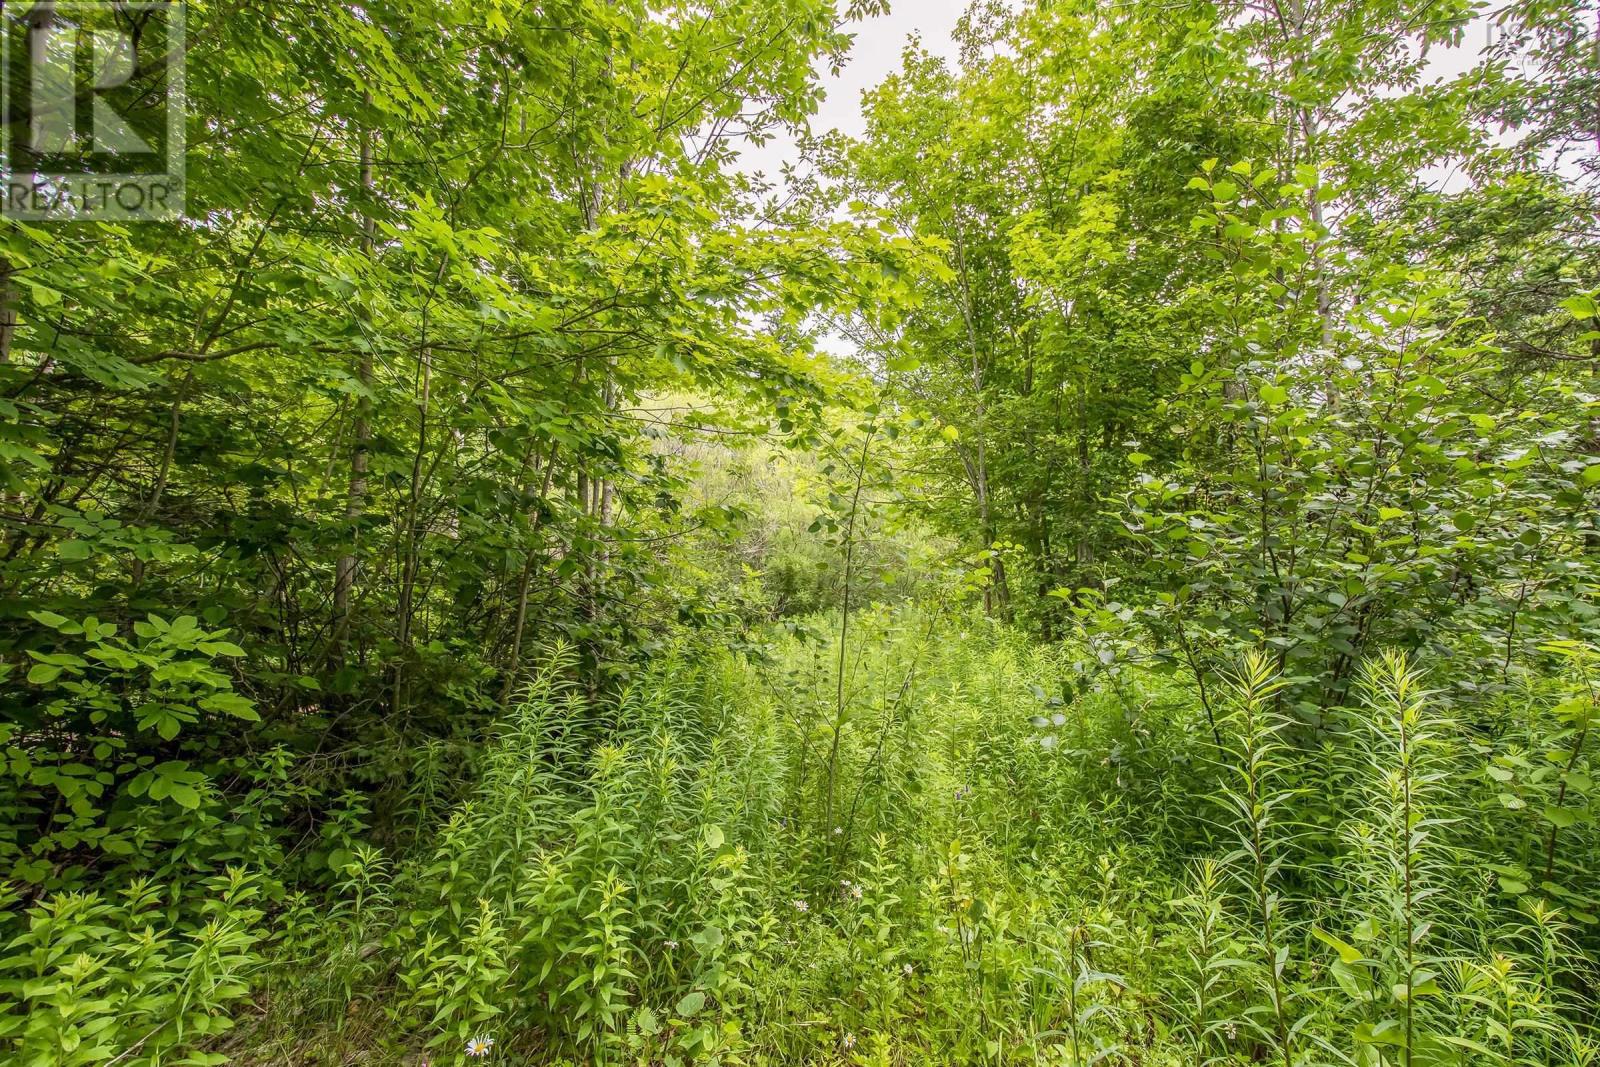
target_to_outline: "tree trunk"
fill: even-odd
[[[358,357],[357,375],[361,393],[356,400],[352,454],[344,518],[352,548],[337,560],[333,598],[334,632],[331,660],[336,669],[344,665],[348,648],[352,596],[357,578],[358,564],[359,523],[364,513],[370,464],[372,359],[370,350],[363,350]],[[361,138],[359,182],[364,198],[362,210],[362,248],[369,260],[373,257],[375,245],[375,221],[373,217],[373,139],[370,131],[364,131]]]

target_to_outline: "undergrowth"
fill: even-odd
[[[1473,706],[1431,690],[1426,665],[1390,654],[1368,664],[1353,704],[1313,730],[1284,710],[1273,661],[1250,655],[1214,702],[1216,733],[1192,690],[1118,653],[1033,644],[987,620],[905,610],[861,612],[842,658],[827,620],[786,628],[754,656],[685,642],[597,715],[567,649],[556,649],[487,741],[460,802],[435,820],[428,809],[449,783],[416,781],[398,792],[418,806],[383,842],[356,797],[322,832],[338,877],[325,899],[282,885],[268,853],[241,852],[188,898],[139,879],[113,891],[41,898],[4,931],[1,1033],[14,1063],[94,1063],[119,1046],[127,1063],[465,1063],[469,1048],[513,1064],[1395,1064],[1581,1065],[1597,1062],[1593,994],[1596,927],[1588,875],[1600,860],[1589,814],[1593,652],[1579,645],[1549,645],[1552,674]]]
[[[245,924],[273,932],[253,970],[255,1011],[225,1040],[186,1020],[168,1036],[255,1063],[466,1063],[470,1040],[492,1039],[487,1058],[514,1064],[1398,1064],[1580,1065],[1598,1062],[1593,1009],[1595,923],[1585,875],[1598,859],[1588,811],[1591,652],[1575,645],[1547,649],[1560,671],[1474,707],[1431,690],[1426,665],[1392,654],[1368,663],[1354,703],[1314,731],[1284,712],[1272,660],[1247,657],[1216,704],[1217,735],[1191,689],[1132,662],[1030,643],[993,623],[907,611],[863,613],[854,622],[840,701],[838,649],[824,620],[786,630],[757,657],[683,644],[596,717],[565,650],[557,649],[488,742],[475,783],[426,845],[391,853],[352,837],[331,910],[295,898],[263,915],[243,871],[217,887],[220,918],[181,936],[137,931],[142,898],[57,900],[36,906],[3,964],[21,982],[63,953],[86,952],[78,981],[135,1006],[157,986],[220,1015],[245,986],[228,984],[228,959]],[[97,909],[112,937],[91,952],[52,933],[72,910]],[[65,1034],[73,1021],[36,1009],[12,1034]]]

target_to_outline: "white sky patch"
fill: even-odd
[[[959,48],[952,35],[970,0],[896,0],[890,14],[856,23],[849,28],[856,38],[841,73],[834,75],[825,61],[818,64],[817,74],[827,94],[810,123],[813,134],[821,135],[831,130],[856,138],[866,134],[866,121],[862,109],[862,94],[901,69],[904,50],[911,39],[916,37],[925,50],[946,60],[953,70],[958,67]],[[1480,16],[1466,29],[1460,48],[1431,48],[1422,78],[1424,83],[1454,80],[1477,65],[1497,32],[1490,19]],[[782,170],[785,163],[804,166],[796,139],[785,132],[762,146],[742,144],[737,169],[749,174],[761,174],[779,190],[783,189]],[[1420,183],[1446,194],[1464,191],[1471,182],[1458,165],[1428,167],[1417,175]],[[855,346],[827,331],[819,340],[822,349],[846,356]],[[1503,145],[1516,142],[1516,132],[1498,133],[1494,139]]]
[[[849,28],[856,36],[847,64],[837,77],[831,73],[826,62],[818,64],[817,73],[828,95],[811,121],[812,133],[820,135],[832,129],[856,138],[865,134],[866,126],[861,104],[861,94],[901,69],[903,52],[909,38],[919,34],[923,47],[955,66],[959,51],[952,34],[969,0],[896,0],[889,15],[860,22]],[[748,144],[741,146],[740,169],[748,173],[761,173],[777,183],[784,162],[798,162],[799,154],[795,139],[784,134],[759,147]]]
[[[901,69],[904,50],[912,36],[920,38],[921,46],[956,68],[960,51],[952,35],[970,0],[896,0],[888,15],[856,23],[849,28],[855,38],[847,62],[836,77],[825,60],[815,68],[827,95],[810,121],[812,134],[820,136],[833,129],[851,137],[862,137],[867,130],[861,95]],[[803,162],[796,138],[784,132],[761,146],[741,144],[738,169],[748,174],[762,174],[780,192],[783,188],[782,169],[785,162],[800,167]],[[830,330],[823,330],[817,338],[818,349],[840,358],[852,358],[857,346]]]
[[[1426,83],[1451,81],[1467,73],[1482,61],[1484,51],[1495,41],[1497,29],[1489,18],[1479,15],[1464,32],[1461,46],[1456,48],[1435,47],[1430,50],[1422,80]],[[1437,165],[1425,168],[1417,175],[1419,182],[1439,193],[1448,195],[1465,191],[1472,183],[1457,161],[1447,165]],[[1518,138],[1515,132],[1508,131],[1494,135],[1494,140],[1503,145],[1514,144]]]
[[[817,74],[828,94],[811,121],[812,132],[820,135],[832,129],[856,138],[865,134],[866,124],[862,109],[862,94],[901,69],[903,51],[911,37],[918,37],[926,50],[945,59],[953,69],[958,65],[958,47],[952,35],[970,0],[896,0],[889,15],[857,22],[849,29],[856,37],[844,69],[835,77],[824,62],[818,64]],[[1424,81],[1451,80],[1476,66],[1496,31],[1490,19],[1480,15],[1466,31],[1460,48],[1435,47],[1430,51]],[[783,163],[801,163],[796,139],[784,133],[762,146],[743,144],[740,149],[739,169],[749,174],[761,173],[779,186]],[[1418,178],[1443,192],[1458,192],[1469,184],[1456,167],[1439,167],[1426,169]],[[1504,144],[1516,141],[1515,133],[1496,138]]]

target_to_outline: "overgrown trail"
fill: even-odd
[[[328,1053],[455,1059],[480,1035],[509,1063],[1173,1063],[1252,1056],[1308,1063],[1353,1027],[1362,1045],[1414,1051],[1416,1061],[1464,1063],[1507,1049],[1500,1062],[1585,1063],[1581,999],[1594,974],[1585,961],[1542,956],[1572,936],[1564,915],[1501,904],[1542,838],[1506,839],[1499,893],[1476,877],[1483,820],[1518,825],[1480,775],[1477,734],[1446,718],[1401,656],[1371,666],[1361,707],[1340,730],[1315,741],[1274,707],[1283,683],[1263,656],[1218,694],[1222,748],[1215,748],[1195,693],[1108,644],[1041,646],[977,616],[909,609],[861,611],[846,653],[845,714],[837,714],[838,618],[811,619],[745,655],[682,641],[597,717],[566,651],[556,651],[484,748],[471,796],[446,814],[431,855],[395,867],[370,848],[350,856],[334,915],[305,916],[289,933],[328,963],[315,982],[301,972],[267,994],[296,1027],[249,1030],[250,1059],[300,1061]],[[1502,1028],[1507,995],[1514,1001],[1546,1027],[1533,1045]],[[1514,747],[1492,765],[1518,766]],[[1541,1062],[1516,1050],[1548,1049]]]
[[[346,1039],[363,1042],[386,1025],[375,1012],[423,1023],[430,1055],[447,1057],[480,1032],[497,1035],[497,1054],[532,1063],[565,1050],[608,1062],[759,1056],[799,1062],[896,1044],[901,1026],[926,1034],[926,1055],[973,1061],[1048,1047],[1059,1006],[1092,948],[1081,929],[1118,863],[1154,864],[1158,853],[1135,846],[1149,792],[1135,787],[1125,761],[1158,739],[1179,745],[1178,725],[1146,706],[1121,716],[1103,697],[1067,704],[1058,694],[1081,665],[984,622],[878,610],[858,614],[847,653],[844,715],[837,714],[837,620],[816,619],[770,647],[758,661],[687,645],[667,655],[597,720],[573,679],[571,654],[557,652],[487,747],[473,797],[449,815],[433,860],[398,878],[375,854],[354,857],[344,889],[359,942],[388,927],[384,951],[365,957],[353,942],[346,963],[362,980],[392,983]],[[341,985],[328,1002],[298,1001],[296,1018],[337,1017],[346,996]]]
[[[388,0],[322,3],[12,0],[0,28],[0,1067],[691,1067],[1600,1067],[1600,792],[1600,0],[975,0],[950,32],[901,39],[949,4],[878,0]],[[841,66],[888,57],[896,68],[867,93],[842,92]]]

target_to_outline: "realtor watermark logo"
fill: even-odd
[[[0,148],[0,177],[4,180],[3,216],[24,221],[108,221],[173,219],[182,215],[184,203],[185,89],[185,9],[181,0],[37,0],[32,4],[0,4],[5,13],[0,30],[0,107],[5,118]]]

